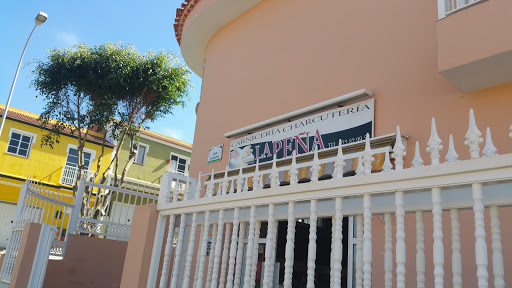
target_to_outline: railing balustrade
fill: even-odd
[[[406,239],[416,239],[416,276],[418,288],[425,286],[425,232],[424,213],[433,214],[433,250],[433,274],[435,287],[443,287],[445,270],[445,245],[452,250],[452,286],[461,288],[463,278],[460,261],[468,261],[460,251],[459,213],[460,209],[472,209],[473,213],[475,226],[476,276],[480,287],[487,287],[488,280],[487,247],[484,216],[484,209],[489,209],[491,221],[493,273],[495,287],[504,287],[504,273],[499,216],[500,207],[512,205],[512,154],[498,155],[488,132],[483,151],[479,146],[484,140],[476,126],[473,111],[470,111],[469,127],[465,143],[469,148],[471,159],[458,161],[451,136],[445,162],[441,156],[442,142],[437,133],[435,120],[431,124],[431,134],[426,150],[430,155],[430,165],[423,166],[418,142],[412,168],[403,168],[403,160],[406,152],[399,129],[391,157],[389,147],[371,149],[369,136],[365,141],[365,151],[344,156],[342,147],[336,147],[338,154],[334,157],[318,157],[321,152],[315,151],[308,161],[300,162],[294,154],[291,160],[273,161],[272,169],[260,170],[258,165],[239,169],[237,176],[227,170],[222,173],[212,173],[206,181],[199,180],[195,186],[188,184],[185,189],[171,188],[171,183],[177,179],[189,183],[195,180],[170,174],[164,179],[158,207],[160,216],[148,281],[148,287],[155,287],[160,278],[160,287],[166,287],[168,277],[172,287],[188,287],[189,283],[194,283],[194,287],[218,287],[217,283],[226,283],[226,287],[253,287],[256,280],[253,268],[260,226],[266,221],[266,248],[262,276],[262,287],[277,287],[275,274],[280,274],[283,287],[292,287],[295,280],[294,269],[304,269],[294,265],[296,223],[307,222],[310,228],[306,268],[301,279],[307,279],[307,287],[315,287],[315,257],[330,257],[330,287],[341,287],[343,282],[360,287],[371,287],[374,269],[383,269],[383,286],[391,287],[395,274],[397,287],[405,287],[405,275],[410,263],[406,263]],[[348,240],[356,249],[348,254],[355,259],[352,272],[342,273],[343,251],[344,217],[351,217],[355,230]],[[330,237],[331,253],[316,254],[316,249],[325,249],[312,242],[318,241],[315,235],[319,219],[326,219],[332,222]],[[278,221],[288,221],[285,243],[279,265],[274,265],[276,258]],[[348,177],[341,172],[346,160],[359,158],[356,177]],[[382,245],[385,252],[383,266],[373,266],[372,245]],[[184,231],[195,231],[196,226],[202,226],[198,249],[184,237]],[[443,243],[443,217],[451,217],[451,244]],[[224,237],[231,240],[230,248],[221,249],[224,224],[232,226],[232,236],[227,231]],[[384,168],[378,170],[373,167],[374,155],[385,152]],[[381,214],[385,233],[381,235],[372,230],[372,221],[377,221]],[[406,229],[405,218],[406,213],[415,213],[416,225],[412,230]],[[309,170],[308,181],[294,179],[303,166]],[[333,163],[332,178],[320,174],[326,163]],[[197,253],[195,275],[190,272],[194,249]],[[159,279],[159,257],[164,247],[164,263]],[[169,219],[168,240],[164,242],[164,225]],[[206,252],[211,233],[213,247],[208,258]],[[213,272],[213,278],[207,277],[207,286],[203,285],[203,276]],[[171,239],[176,239],[176,226],[178,243],[173,249]],[[396,231],[396,243],[392,243],[392,230]],[[374,242],[374,237],[383,238],[382,244]],[[395,214],[396,221],[394,230],[391,215]],[[284,182],[283,174],[288,174],[289,181]]]
[[[63,168],[60,180],[60,183],[66,185],[72,186],[76,183],[75,182],[78,177],[79,170],[78,167],[76,167],[65,165]],[[83,170],[84,175],[84,179],[90,180],[90,179],[94,174],[94,172],[89,170]]]
[[[439,19],[441,19],[445,17],[471,7],[487,0],[438,0],[438,15]]]

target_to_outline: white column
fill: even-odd
[[[363,215],[357,215],[357,221],[356,219],[357,229],[357,235],[356,256],[356,288],[362,288],[363,286]]]
[[[504,271],[502,249],[501,238],[500,223],[499,214],[499,210],[498,206],[490,206],[489,208],[491,224],[492,252],[493,273],[494,277],[494,288],[505,288],[504,275]]]
[[[481,183],[474,183],[472,186],[474,207],[473,205],[475,224],[475,256],[476,260],[477,270],[478,287],[481,288],[488,287],[488,272],[487,268],[488,264],[486,237],[484,217],[483,192]]]
[[[186,214],[181,214],[181,217],[179,230],[176,248],[175,253],[175,257],[173,267],[173,271],[172,273],[170,286],[171,288],[175,288],[177,287],[178,279],[178,275],[180,268],[181,256],[183,248],[183,244],[184,232],[186,221]]]
[[[182,288],[188,288],[189,286],[191,269],[194,250],[196,232],[197,222],[197,212],[194,212],[192,216],[192,224],[191,224],[189,237],[187,251],[185,266],[184,276],[183,277]]]
[[[201,233],[200,236],[199,241],[200,241],[196,257],[196,265],[194,275],[193,283],[193,287],[198,287],[196,286],[197,282],[199,269],[200,260],[202,257],[201,251],[202,247],[202,242],[204,238],[204,226],[203,224],[200,228]],[[189,287],[184,287],[187,288]]]
[[[273,238],[272,245],[273,249],[272,250],[272,258],[271,263],[272,263],[270,271],[271,287],[273,287],[274,281],[274,274],[276,254],[276,245],[277,240],[278,226],[279,222],[277,220],[273,222],[275,223],[274,224]]]
[[[442,221],[441,196],[441,189],[437,187],[434,188],[432,188],[432,198],[433,206],[432,210],[433,218],[433,238],[434,242],[433,247],[434,277],[435,288],[444,288],[444,248],[443,242]]]
[[[424,216],[423,211],[417,211],[416,214],[416,262],[417,284],[417,288],[425,288],[425,270],[424,237]]]
[[[205,216],[205,222],[203,226],[203,236],[200,253],[200,257],[198,270],[197,277],[197,286],[195,284],[194,287],[204,287],[203,286],[203,279],[205,262],[207,247],[209,235],[210,221],[210,211],[206,211]]]
[[[453,288],[462,288],[462,266],[461,257],[460,250],[461,252],[460,235],[459,212],[459,210],[454,208],[450,210],[451,224],[452,253],[452,278]]]
[[[249,227],[248,241],[246,253],[246,261],[244,279],[243,287],[246,288],[250,287],[251,274],[252,260],[253,256],[255,232],[256,220],[256,206],[251,206],[250,218]]]
[[[214,256],[216,248],[217,242],[218,224],[214,222],[213,227],[213,232],[210,250],[207,271],[207,275],[205,285],[205,287],[210,287],[211,285],[213,271],[214,261],[215,256]]]
[[[396,270],[397,284],[397,288],[405,288],[406,260],[405,232],[405,223],[404,225],[405,217],[404,204],[405,204],[403,191],[399,191],[395,193],[396,217],[396,261],[397,265]]]
[[[339,197],[335,199],[335,235],[334,256],[333,283],[334,288],[341,288],[341,273],[342,268],[341,264],[342,260],[342,251],[343,253],[342,241],[343,233],[342,235],[343,213],[343,198]]]
[[[227,266],[228,262],[229,250],[229,246],[230,236],[232,225],[233,224],[227,222],[226,227],[223,252],[222,253],[222,262],[220,276],[219,283],[219,287],[225,287],[226,275]]]
[[[165,249],[164,254],[164,258],[162,266],[162,272],[159,287],[161,288],[165,288],[167,287],[167,283],[170,263],[172,247],[172,243],[174,235],[174,227],[176,215],[172,214],[170,217],[169,223],[168,232]]]
[[[284,282],[283,284],[284,288],[292,288],[293,267],[294,259],[294,252],[295,230],[295,202],[290,200],[288,210],[288,225],[286,241],[285,254],[285,269]]]
[[[271,270],[273,265],[272,260],[272,252],[275,248],[273,246],[273,233],[275,228],[278,228],[274,226],[274,220],[275,222],[274,216],[275,204],[269,204],[268,220],[267,233],[266,243],[265,256],[264,273],[263,282],[263,288],[270,288],[272,284],[271,274]]]
[[[246,222],[242,222],[241,224],[240,222],[240,233],[238,241],[236,259],[236,263],[234,279],[234,288],[239,288],[241,283],[241,270],[243,259],[243,249],[245,237],[246,227]]]
[[[240,208],[236,207],[234,211],[233,233],[232,235],[230,251],[229,260],[229,265],[227,279],[226,287],[228,288],[232,288],[233,286],[234,275],[235,259],[237,250],[239,227],[239,218]]]
[[[255,286],[257,267],[259,247],[259,236],[261,228],[261,221],[257,221],[256,223],[255,230],[254,244],[253,252],[253,256],[251,268],[251,277],[250,288],[254,288]]]
[[[385,224],[384,231],[385,229],[384,235],[385,241],[384,246],[385,250],[384,255],[384,271],[385,269],[384,282],[385,288],[392,288],[393,276],[393,255],[392,232],[392,217],[391,213],[384,213],[384,220]]]
[[[371,288],[372,259],[372,229],[371,225],[372,221],[371,204],[371,195],[364,195],[363,198],[364,212],[363,216],[364,220],[363,243],[363,288]]]
[[[219,213],[218,227],[216,243],[214,259],[214,263],[212,273],[212,281],[210,287],[215,288],[217,287],[218,283],[220,260],[222,249],[222,243],[224,224],[224,210],[220,210]]]
[[[311,205],[310,210],[310,219],[309,240],[308,251],[307,274],[307,288],[315,288],[315,271],[316,251],[317,245],[316,247],[317,235],[317,199],[312,199],[310,205]]]

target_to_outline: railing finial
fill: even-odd
[[[420,142],[416,141],[415,148],[415,154],[412,163],[411,163],[413,167],[422,167],[424,162],[422,159],[420,154],[419,143]]]
[[[343,157],[342,146],[342,141],[340,138],[338,146],[338,152],[334,165],[333,177],[334,179],[338,179],[343,178],[343,169],[345,165],[346,165]]]
[[[200,194],[202,189],[201,184],[202,184],[201,181],[201,172],[199,172],[199,174],[196,186],[194,198],[197,199],[201,198],[200,197]]]
[[[207,186],[206,197],[211,197],[213,196],[214,182],[213,184],[214,178],[214,169],[212,169],[212,171],[209,184]]]
[[[459,155],[456,152],[454,146],[453,137],[450,133],[449,140],[449,146],[447,155],[445,156],[445,160],[448,162],[454,162],[458,161],[458,159]]]
[[[355,172],[356,176],[364,175],[363,174],[364,172],[362,160],[362,155],[363,154],[359,153],[358,160],[358,164],[357,168]]]
[[[225,169],[224,178],[222,184],[221,196],[227,194],[228,190],[228,172],[229,167],[227,165]]]
[[[371,174],[372,168],[372,164],[375,159],[373,156],[374,154],[372,151],[370,144],[370,136],[368,132],[366,135],[365,149],[362,156],[363,162],[364,175],[365,174]]]
[[[239,172],[239,174],[236,182],[237,188],[237,193],[238,193],[242,192],[243,188],[243,180],[242,173],[243,175],[242,165],[240,165]]]
[[[472,159],[481,157],[480,156],[480,151],[479,144],[483,142],[483,138],[481,137],[482,133],[477,128],[475,119],[473,109],[470,109],[469,114],[469,127],[465,137],[468,140],[464,141],[465,145],[469,146],[469,151]]]
[[[318,149],[316,145],[315,144],[314,152],[314,156],[311,168],[312,175],[311,177],[311,181],[315,182],[318,181],[319,173],[321,167],[319,163],[318,154]]]
[[[390,160],[390,156],[389,149],[391,148],[387,147],[389,148],[385,153],[385,159],[382,167],[382,171],[380,172],[388,172],[392,171],[393,166]]]
[[[279,185],[279,171],[278,173],[276,162],[277,158],[277,154],[274,154],[273,161],[272,169],[270,174],[271,186],[272,187],[278,187]]]
[[[298,170],[296,162],[296,153],[295,149],[292,153],[292,163],[290,167],[289,173],[290,185],[294,185],[298,183],[298,177],[297,179],[298,171]]]
[[[254,175],[252,179],[253,185],[253,190],[259,190],[261,189],[260,184],[260,180],[259,165],[259,159],[256,160],[256,165]]]
[[[395,159],[395,170],[402,170],[404,161],[403,159],[407,154],[405,151],[405,147],[402,142],[400,130],[399,126],[397,126],[396,139],[395,145],[393,149],[393,152],[391,156]]]
[[[435,118],[432,118],[431,127],[431,133],[430,138],[427,144],[428,146],[425,150],[430,153],[431,163],[432,165],[436,165],[439,164],[439,160],[440,156],[439,151],[443,149],[443,145],[440,145],[442,141],[439,137],[437,133]]]
[[[488,127],[487,126],[486,133],[486,141],[483,151],[482,149],[483,157],[489,157],[497,155],[497,149],[493,144],[493,142],[491,136],[490,128]]]

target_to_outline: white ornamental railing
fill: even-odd
[[[195,188],[174,191],[168,188],[170,195],[162,195],[158,204],[159,216],[147,287],[166,287],[170,277],[170,287],[215,287],[255,287],[260,229],[266,221],[266,240],[260,282],[263,287],[294,287],[297,277],[307,276],[307,287],[313,287],[320,276],[315,274],[317,251],[317,223],[319,218],[332,222],[330,253],[317,254],[330,260],[329,287],[342,287],[342,267],[349,270],[343,279],[349,287],[372,287],[372,269],[383,269],[384,278],[377,283],[376,287],[392,287],[394,280],[397,287],[405,287],[406,267],[415,267],[417,287],[425,287],[425,265],[434,265],[433,276],[435,287],[443,287],[445,279],[445,245],[451,248],[451,286],[458,287],[476,275],[479,287],[486,287],[489,281],[487,247],[491,246],[494,287],[504,287],[504,271],[499,214],[500,206],[512,205],[512,154],[498,155],[488,127],[483,151],[479,146],[484,140],[476,126],[473,111],[470,111],[469,127],[464,144],[469,147],[471,159],[460,161],[453,144],[453,137],[449,137],[448,152],[441,158],[442,142],[437,133],[434,118],[426,150],[430,155],[430,165],[425,166],[417,142],[411,168],[404,169],[403,160],[406,153],[399,130],[390,156],[388,150],[380,173],[372,165],[376,151],[371,148],[370,139],[366,139],[365,151],[361,153],[356,177],[345,177],[342,169],[348,156],[339,148],[334,164],[332,179],[319,175],[321,161],[316,150],[312,161],[307,164],[310,171],[309,181],[298,181],[297,177],[299,166],[294,156],[289,165],[278,167],[275,159],[271,171],[258,171],[258,166],[241,170],[234,184],[226,172],[217,190],[212,189],[219,180],[213,177],[202,186],[200,181]],[[309,221],[309,231],[307,261],[305,265],[294,265],[295,243],[304,239],[295,239],[295,226],[301,218]],[[472,243],[477,259],[461,255],[460,224],[461,220],[474,222],[474,239],[465,239],[466,243]],[[432,264],[425,263],[425,230],[424,214],[431,214],[433,219],[433,243],[427,242],[433,249]],[[286,235],[283,259],[276,259],[278,221],[287,221]],[[375,236],[382,240],[384,255],[383,266],[372,266],[372,240]],[[353,219],[349,227],[349,264],[343,262],[343,221],[346,216]],[[406,238],[416,239],[416,265],[406,265]],[[448,212],[451,220],[451,244],[443,243],[443,210]],[[474,261],[475,272],[471,275],[462,275],[462,261]],[[486,241],[484,210],[488,208],[491,226],[491,241]],[[415,213],[416,229],[405,229],[405,213]],[[372,222],[377,214],[382,216],[384,233],[372,230]],[[473,209],[473,216],[460,219],[460,209]],[[289,174],[289,184],[280,183],[279,174],[282,170]],[[393,213],[396,219],[396,243],[392,243]],[[263,179],[262,174],[269,174],[269,183]],[[201,234],[190,233],[200,227]],[[199,237],[199,246],[195,247],[195,237]],[[192,260],[197,264],[192,274]],[[164,257],[159,271],[162,249]],[[206,252],[209,244],[211,248],[208,258]],[[174,250],[172,239],[177,239]],[[270,184],[270,188],[264,189],[265,184]]]
[[[72,186],[74,185],[76,180],[78,177],[79,170],[78,167],[76,167],[65,165],[63,168],[61,175],[60,182],[62,184]],[[84,178],[88,180],[94,175],[94,172],[89,170],[83,170],[84,174]]]
[[[439,19],[441,19],[450,15],[471,7],[473,6],[481,3],[486,1],[488,0],[438,0],[438,15]]]

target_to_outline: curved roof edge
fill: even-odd
[[[177,40],[181,48],[181,53],[185,61],[192,71],[202,78],[203,73],[206,50],[208,42],[220,29],[263,0],[186,0],[177,11],[174,27]],[[191,13],[194,8],[197,9],[197,14]],[[196,17],[188,17],[192,14]]]

